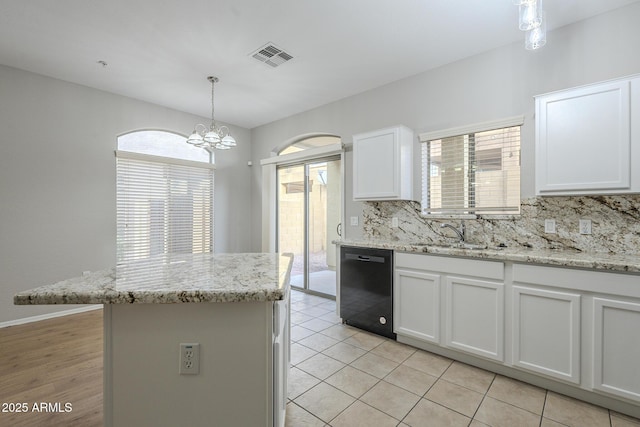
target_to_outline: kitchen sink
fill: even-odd
[[[488,248],[487,245],[470,243],[468,242],[444,243],[422,242],[410,242],[409,245],[416,246],[424,246],[438,248],[464,249],[469,250],[483,250]]]
[[[451,246],[454,248],[464,249],[473,250],[480,250],[487,249],[487,245],[478,244],[463,242],[465,243],[457,243]]]

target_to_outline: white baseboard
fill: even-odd
[[[96,305],[90,305],[57,312],[13,320],[2,322],[0,322],[0,328],[24,324],[59,317],[100,309],[104,306],[100,304]]]

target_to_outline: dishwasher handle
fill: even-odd
[[[385,263],[385,261],[384,257],[363,255],[357,254],[348,253],[344,255],[347,260],[353,260],[363,262]]]

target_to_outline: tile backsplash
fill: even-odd
[[[530,247],[544,249],[573,249],[585,252],[601,252],[613,254],[640,253],[640,195],[549,197],[534,197],[521,200],[521,215],[505,216],[481,216],[476,219],[465,219],[467,242],[496,246],[502,244],[512,247]],[[420,216],[420,203],[411,201],[396,201],[392,202],[363,202],[363,237],[367,238],[406,242],[445,243],[456,241],[455,233],[449,229],[440,227],[440,223],[448,223],[458,227],[460,219],[433,219]],[[590,219],[592,224],[592,235],[579,234],[579,219]],[[544,233],[544,219],[553,219],[556,223],[556,234]],[[398,227],[391,227],[393,217],[398,218]]]

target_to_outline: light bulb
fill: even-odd
[[[203,144],[203,139],[202,135],[201,135],[194,130],[193,132],[187,140],[187,143],[194,145],[199,146]]]
[[[530,50],[535,50],[545,45],[546,43],[546,21],[544,11],[541,16],[541,22],[539,26],[535,28],[528,30],[525,37],[525,49]]]
[[[221,143],[226,146],[230,147],[234,147],[236,146],[236,142],[234,138],[231,135],[227,134],[223,139],[222,137]]]
[[[219,141],[221,141],[220,137],[216,131],[212,130],[211,129],[204,137],[204,141],[208,143],[209,144],[214,145],[221,142]]]
[[[542,1],[540,0],[523,3],[519,6],[519,29],[525,31],[539,26],[541,22],[541,17],[542,11],[541,7]]]

